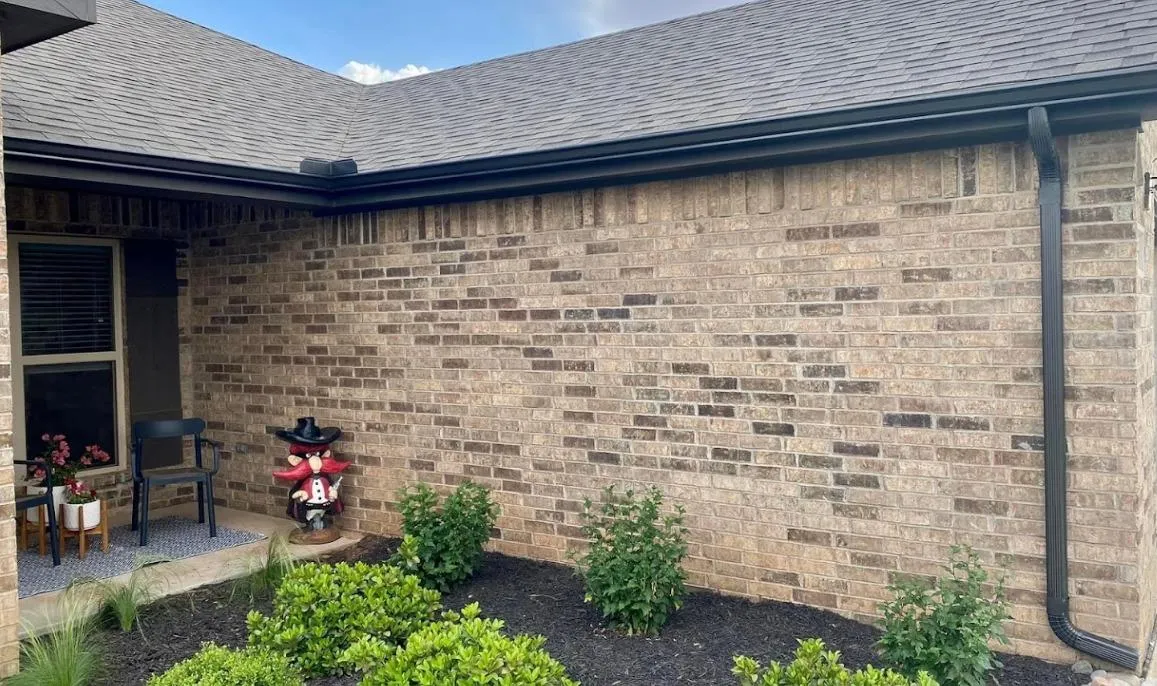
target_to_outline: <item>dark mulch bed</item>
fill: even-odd
[[[627,637],[603,628],[596,612],[582,602],[582,585],[569,568],[488,553],[483,569],[465,586],[445,596],[444,604],[456,608],[477,600],[487,615],[503,619],[511,631],[545,635],[549,652],[567,666],[570,675],[589,686],[603,685],[634,686],[661,684],[735,684],[729,672],[732,655],[742,652],[761,660],[789,658],[799,638],[817,636],[842,653],[848,666],[861,666],[876,660],[873,645],[878,633],[872,627],[806,606],[772,602],[756,603],[706,592],[693,593],[658,638]],[[111,684],[140,684],[152,672],[159,672],[196,651],[202,642],[211,640],[236,647],[245,643],[245,616],[250,608],[244,600],[231,601],[227,584],[160,601],[145,610],[143,633],[106,633]],[[1001,685],[1079,685],[1085,682],[1065,667],[1025,657],[1004,656],[1005,668],[998,678]],[[341,559],[383,560],[391,554],[397,542],[371,536],[340,555]],[[315,686],[355,685],[356,679],[329,679],[313,682]],[[267,610],[267,602],[256,609]]]

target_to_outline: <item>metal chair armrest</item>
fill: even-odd
[[[206,438],[202,437],[199,439],[203,444],[207,444],[212,448],[213,464],[209,474],[216,475],[220,466],[220,453],[224,443]]]

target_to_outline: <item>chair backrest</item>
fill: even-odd
[[[134,478],[141,478],[143,467],[144,442],[148,440],[181,438],[187,436],[194,436],[193,442],[196,466],[202,465],[201,435],[206,427],[205,420],[198,418],[186,418],[177,420],[137,421],[132,425],[132,463]]]

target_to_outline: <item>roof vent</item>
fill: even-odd
[[[337,177],[357,174],[358,170],[356,160],[349,158],[331,161],[317,158],[306,158],[301,160],[299,170],[304,174],[327,177]]]

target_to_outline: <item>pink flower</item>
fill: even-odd
[[[51,438],[49,434],[46,433],[41,436],[42,441],[46,442],[46,443],[51,441]]]
[[[82,465],[87,466],[91,466],[92,464],[92,459],[86,455],[81,457],[81,461],[80,459]]]
[[[34,479],[42,479],[46,476],[45,471],[41,468],[36,468],[33,473]]]
[[[51,440],[55,442],[61,442],[65,441],[66,437],[65,435],[61,434],[57,434],[53,436]]]

